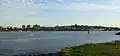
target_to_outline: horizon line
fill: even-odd
[[[112,26],[105,24],[78,24],[76,25],[82,26],[82,25],[85,26],[85,25],[88,26],[97,26],[110,27],[119,27],[120,29],[120,26],[115,25],[117,26],[113,25]],[[20,24],[16,25],[18,24],[14,25],[10,24],[6,24],[4,25],[0,25],[0,26],[5,27],[21,27],[23,25],[27,26],[28,25],[32,25],[30,26],[37,25],[35,24]],[[36,24],[42,26],[43,27],[49,27],[62,26],[69,26],[74,25],[76,24],[63,24],[65,25],[61,24],[62,25],[58,24],[53,24],[55,25],[51,24],[50,25]]]

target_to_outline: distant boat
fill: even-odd
[[[120,35],[120,32],[116,33],[114,34],[116,35]]]

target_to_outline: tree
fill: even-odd
[[[29,31],[31,30],[31,26],[29,25],[27,25],[26,30]]]

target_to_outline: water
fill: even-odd
[[[94,31],[90,33],[92,34],[87,34],[87,32],[85,31],[64,31],[66,32],[62,31],[58,32],[56,31],[50,32],[46,32],[42,31],[44,32],[0,32],[0,56],[9,56],[17,54],[30,53],[38,53],[36,52],[43,53],[56,52],[60,51],[60,49],[66,46],[71,46],[80,45],[88,43],[95,43],[104,42],[116,40],[120,40],[120,36],[114,35],[116,32],[114,31],[109,32],[105,31],[107,32],[103,31]]]

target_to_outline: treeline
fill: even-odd
[[[120,31],[120,28],[116,27],[111,27],[97,26],[92,26],[84,25],[80,25],[74,24],[76,25],[62,26],[57,26],[59,25],[52,27],[46,27],[35,24],[36,25],[30,26],[32,25],[23,25],[20,27],[4,27],[0,26],[0,31],[85,31],[89,30],[94,31]]]

